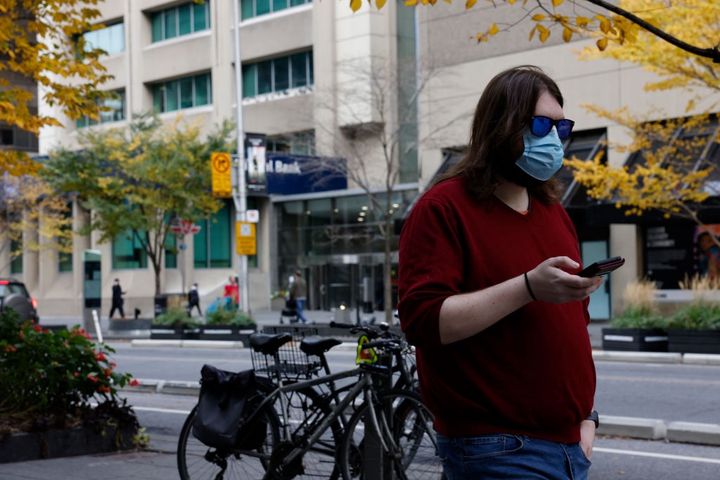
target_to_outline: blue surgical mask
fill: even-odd
[[[557,133],[556,127],[553,126],[550,132],[546,135],[542,137],[537,137],[528,131],[523,135],[524,151],[522,155],[516,162],[517,167],[533,178],[540,181],[547,181],[555,175],[562,166],[564,155],[564,151],[562,143]]]

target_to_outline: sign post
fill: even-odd
[[[240,25],[239,2],[233,0],[233,32],[234,54],[235,84],[235,116],[237,133],[236,137],[237,165],[237,187],[233,191],[233,197],[236,213],[236,222],[244,222],[246,209],[246,185],[244,159],[244,145],[245,137],[243,127],[242,104],[242,79],[239,26]],[[240,295],[239,307],[242,312],[249,314],[248,264],[246,255],[240,255],[239,259],[240,267],[239,283]]]

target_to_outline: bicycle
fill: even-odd
[[[267,428],[263,445],[251,450],[234,449],[230,452],[204,447],[204,453],[188,451],[187,444],[190,439],[194,410],[183,425],[178,451],[178,465],[182,479],[212,478],[275,479],[291,479],[304,474],[306,465],[302,458],[316,448],[319,440],[329,429],[334,442],[339,471],[345,480],[356,478],[362,467],[365,456],[364,445],[364,416],[368,417],[370,431],[378,436],[382,450],[392,462],[392,467],[399,478],[424,478],[427,473],[437,478],[441,469],[435,456],[436,446],[431,427],[432,417],[414,393],[407,391],[397,391],[387,388],[392,370],[386,365],[362,365],[357,369],[280,386],[266,396],[247,418],[248,424],[259,418],[266,422]],[[327,397],[308,395],[314,406],[315,414],[304,422],[303,428],[291,435],[287,418],[281,420],[274,405],[283,402],[283,396],[291,392],[312,391],[313,387],[354,377],[358,379],[339,402],[331,405]],[[338,428],[347,408],[355,403],[358,398],[366,400],[349,419],[347,433],[338,438]],[[276,335],[263,337],[266,351],[275,350],[290,340],[289,336]],[[398,349],[398,342],[390,340],[379,340],[366,344],[368,348]],[[190,474],[188,460],[200,461],[201,466]],[[395,414],[400,411],[389,407],[403,404],[408,414]],[[225,477],[240,472],[240,476]]]

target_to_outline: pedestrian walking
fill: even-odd
[[[228,283],[224,287],[223,297],[227,299],[232,305],[230,306],[236,310],[239,303],[239,288],[238,281],[237,277],[230,275]]]
[[[122,320],[125,320],[124,309],[123,310],[124,301],[123,297],[127,292],[123,291],[118,278],[115,278],[113,284],[112,288],[112,292],[111,309],[109,315],[109,319],[112,319],[116,310],[118,311],[120,315]]]
[[[600,278],[580,278],[581,260],[577,236],[571,220],[559,202],[553,177],[563,163],[563,143],[570,135],[574,123],[563,116],[563,98],[557,84],[538,67],[526,66],[504,71],[490,81],[477,103],[467,155],[444,177],[423,194],[406,221],[401,234],[399,253],[399,316],[408,341],[416,346],[418,374],[423,398],[435,417],[439,451],[447,479],[587,479],[598,414],[593,409],[596,378],[588,332],[588,296],[602,284]]]
[[[302,273],[299,269],[295,271],[295,276],[289,290],[290,295],[289,300],[295,302],[295,308],[298,321],[300,321],[304,324],[309,322],[304,315],[304,310],[307,298],[307,286],[306,282],[302,276]]]
[[[200,305],[200,300],[198,288],[198,284],[194,282],[188,293],[188,305],[187,310],[188,316],[192,316],[192,312],[193,308],[197,308],[198,314],[202,317],[202,313]]]

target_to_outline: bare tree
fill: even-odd
[[[430,67],[417,68],[414,60],[408,65],[392,65],[384,59],[365,58],[337,65],[337,84],[327,91],[317,88],[315,94],[316,100],[315,117],[317,150],[321,156],[309,164],[309,170],[318,172],[318,183],[335,175],[346,175],[350,187],[360,188],[366,194],[369,207],[365,215],[358,219],[363,226],[353,234],[366,240],[380,237],[383,243],[384,261],[383,269],[385,321],[392,325],[392,292],[391,279],[393,252],[396,238],[395,221],[403,212],[399,211],[402,202],[397,201],[399,183],[417,182],[420,169],[418,158],[420,147],[427,148],[449,146],[442,138],[456,122],[468,119],[472,112],[454,116],[442,115],[435,106],[433,118],[449,118],[439,125],[431,121],[422,104],[423,93],[431,82],[441,81],[439,71]],[[340,239],[348,236],[348,229],[331,227],[330,238]]]

